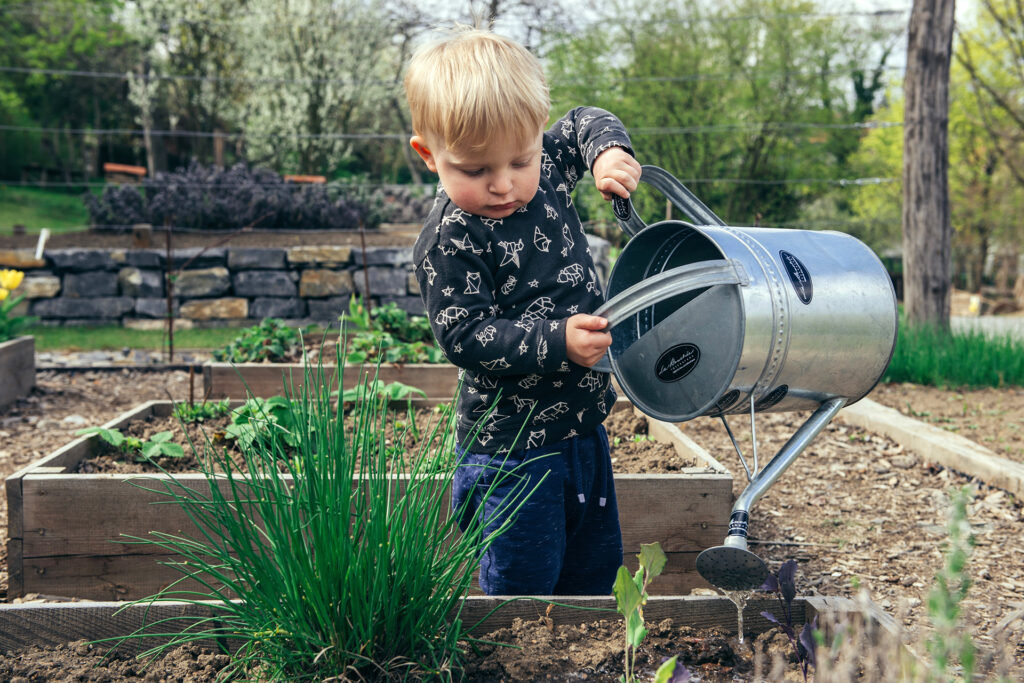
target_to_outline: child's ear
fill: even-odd
[[[436,161],[426,141],[422,136],[415,135],[410,138],[410,145],[422,159],[430,171],[436,173],[437,171]]]

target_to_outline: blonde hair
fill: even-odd
[[[550,98],[542,67],[536,57],[518,43],[488,31],[462,27],[448,37],[419,49],[410,60],[405,77],[405,89],[411,112],[414,132],[420,136],[442,138],[448,150],[480,151],[498,135],[505,135],[515,142],[525,142],[536,136],[543,128],[548,118]]]

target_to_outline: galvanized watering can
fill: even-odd
[[[700,416],[720,416],[728,431],[727,414],[750,413],[753,433],[755,412],[810,410],[814,411],[766,466],[758,472],[755,432],[751,469],[733,438],[750,483],[734,503],[725,544],[701,552],[696,568],[711,584],[730,591],[758,588],[769,574],[765,562],[746,549],[750,507],[843,407],[866,396],[880,379],[891,358],[897,335],[896,296],[889,276],[877,256],[863,243],[845,233],[728,226],[664,169],[644,165],[642,179],[660,191],[693,223],[671,220],[646,225],[635,213],[630,201],[616,198],[613,206],[621,228],[630,236],[609,277],[606,303],[594,313],[609,319],[613,342],[605,359],[623,391],[641,411],[658,419],[679,423]]]

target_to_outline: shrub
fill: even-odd
[[[374,227],[381,222],[382,214],[373,208],[383,206],[383,199],[375,199],[361,185],[336,182],[318,185],[290,183],[273,171],[239,163],[227,169],[214,166],[204,166],[194,161],[187,167],[171,172],[162,172],[144,180],[141,186],[125,185],[108,185],[100,198],[87,193],[83,198],[93,225],[114,228],[125,228],[138,223],[204,230],[234,230],[249,226],[264,229],[353,229],[359,226]]]

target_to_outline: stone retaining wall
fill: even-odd
[[[353,292],[369,298],[375,304],[394,302],[409,313],[423,315],[418,284],[412,270],[412,247],[369,247],[364,250],[347,246],[304,246],[272,248],[234,247],[177,249],[172,251],[170,265],[163,249],[58,249],[46,251],[43,259],[36,260],[32,249],[0,252],[2,265],[26,271],[20,291],[26,295],[27,313],[38,317],[41,324],[59,325],[120,324],[137,328],[160,328],[168,314],[166,271],[181,269],[171,284],[171,302],[176,320],[185,326],[251,325],[266,317],[282,318],[296,324],[333,323],[345,309]],[[607,281],[609,245],[604,239],[588,236],[602,280]]]

